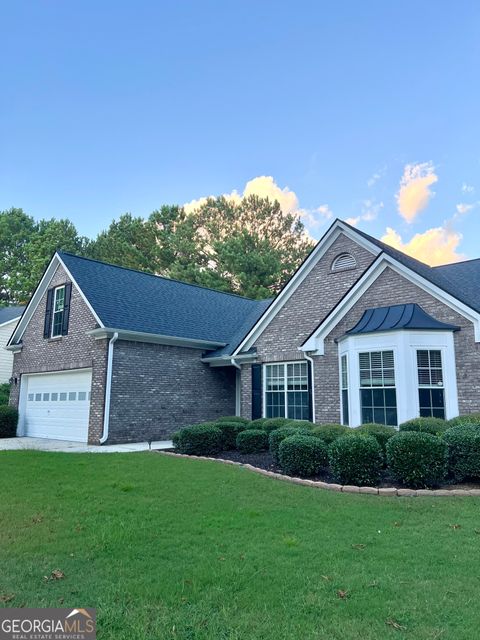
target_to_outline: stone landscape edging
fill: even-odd
[[[299,478],[294,477],[256,467],[247,463],[243,463],[226,459],[192,455],[157,450],[156,453],[167,456],[200,460],[206,460],[231,465],[238,466],[249,470],[261,475],[296,484],[332,491],[347,493],[362,494],[392,497],[417,497],[421,496],[432,497],[480,497],[480,489],[439,489],[435,490],[423,489],[415,489],[388,487],[383,488],[349,485],[343,485]]]

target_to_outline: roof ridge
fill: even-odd
[[[57,251],[58,255],[67,255],[75,258],[97,263],[99,264],[137,273],[142,275],[165,280],[169,282],[173,282],[184,285],[234,297],[253,302],[258,302],[269,299],[271,298],[259,299],[261,300],[246,297],[231,292],[223,291],[202,285],[191,283],[161,275],[151,273],[128,267],[126,267],[103,261],[97,259],[79,255],[65,251]]]
[[[471,259],[461,260],[461,261],[443,264],[432,267],[433,269],[437,269],[445,267],[450,267],[460,265],[477,261],[480,261],[480,258],[473,258]]]

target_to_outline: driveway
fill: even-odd
[[[17,450],[34,449],[44,451],[50,451],[78,453],[120,453],[144,451],[149,449],[148,442],[110,445],[97,446],[76,442],[42,438],[22,437],[10,438],[0,439],[0,451],[7,450]],[[172,441],[157,441],[151,443],[151,449],[167,449],[172,447]]]

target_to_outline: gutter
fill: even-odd
[[[118,332],[115,332],[109,342],[108,349],[106,379],[105,396],[104,411],[103,430],[103,434],[100,440],[100,444],[105,443],[108,438],[109,432],[110,405],[113,364],[113,356],[114,344],[119,337]]]
[[[304,356],[307,361],[311,363],[311,383],[312,387],[311,391],[312,407],[312,422],[316,423],[315,422],[316,413],[315,412],[315,389],[314,362],[312,357],[308,355],[304,351]]]
[[[153,343],[167,345],[196,348],[197,349],[217,349],[221,347],[225,347],[226,343],[219,342],[201,339],[195,339],[142,332],[133,331],[115,328],[103,327],[86,332],[86,334],[96,339],[103,339],[108,338],[117,333],[119,338],[123,340]]]

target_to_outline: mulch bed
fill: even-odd
[[[279,473],[283,473],[282,469],[274,460],[271,454],[267,451],[258,453],[244,454],[236,450],[224,451],[218,454],[209,456],[213,458],[229,460],[243,464],[248,464],[269,471]],[[385,470],[382,474],[381,481],[377,486],[380,488],[386,487],[409,488],[396,480]],[[480,489],[480,483],[471,482],[467,483],[455,484],[446,482],[438,487],[440,489]],[[327,469],[325,471],[317,475],[307,478],[310,480],[331,483],[335,483],[336,481]],[[175,449],[166,450],[174,453]]]

